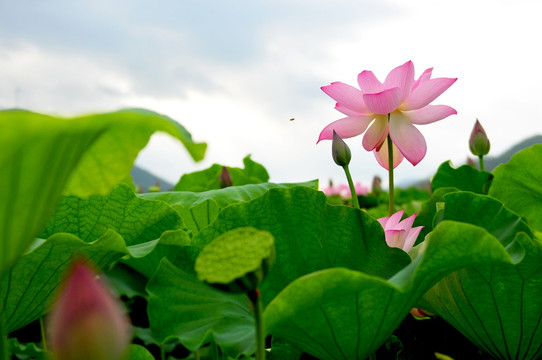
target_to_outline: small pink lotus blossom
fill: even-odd
[[[348,199],[351,198],[351,194],[349,186],[344,184],[339,185],[325,187],[322,191],[328,196],[339,196],[344,199]],[[357,182],[354,186],[355,191],[357,195],[367,195],[369,191],[369,187],[362,185],[362,182]]]
[[[58,360],[87,359],[116,360],[121,358],[130,341],[131,329],[128,318],[121,309],[121,305],[95,277],[95,273],[83,261],[77,261],[72,268],[59,297],[48,319],[48,341],[53,352]]]
[[[401,248],[403,251],[407,252],[411,250],[423,226],[412,228],[416,215],[415,214],[401,221],[401,219],[404,213],[404,209],[390,216],[378,219],[378,220],[384,229],[386,241],[388,246]]]
[[[338,81],[321,88],[326,94],[338,102],[335,108],[347,116],[328,125],[321,131],[318,141],[332,139],[334,129],[341,138],[349,138],[365,133],[363,140],[363,147],[368,151],[373,151],[380,165],[389,170],[387,143],[387,136],[390,135],[394,152],[393,168],[400,164],[404,157],[415,166],[425,157],[427,147],[424,137],[414,125],[423,125],[438,121],[458,112],[447,105],[428,105],[452,85],[458,79],[454,78],[439,78],[431,79],[432,68],[425,70],[417,80],[414,79],[414,65],[410,60],[390,72],[382,84],[371,71],[363,71],[358,76],[359,89]],[[388,113],[391,117],[388,123]]]
[[[413,308],[410,310],[410,314],[417,319],[425,319],[433,317],[435,314],[429,312],[423,309],[419,308]]]

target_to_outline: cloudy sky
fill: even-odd
[[[272,0],[92,0],[0,0],[0,108],[20,107],[44,113],[71,115],[110,111],[128,107],[144,107],[170,116],[185,126],[196,140],[209,143],[206,160],[195,164],[178,142],[165,135],[155,135],[136,161],[139,165],[175,183],[183,173],[205,168],[215,163],[240,167],[245,154],[266,166],[274,183],[313,180],[343,182],[342,170],[332,162],[329,142],[315,143],[323,126],[343,116],[334,109],[334,101],[319,89],[336,80],[356,86],[358,72],[371,69],[382,81],[391,69],[409,60],[414,62],[417,77],[427,68],[433,67],[433,77],[457,77],[458,81],[433,103],[453,106],[459,114],[435,123],[419,127],[428,143],[427,156],[415,167],[405,161],[395,170],[398,183],[430,176],[442,161],[450,159],[456,164],[463,163],[468,155],[468,136],[477,117],[492,140],[492,155],[498,155],[516,142],[542,132],[542,117],[539,113],[542,98],[541,1],[537,0],[409,0]],[[347,140],[352,150],[351,172],[356,180],[369,183],[374,175],[387,176],[371,154],[362,149],[360,136]]]

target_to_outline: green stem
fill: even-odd
[[[389,178],[389,215],[391,216],[394,212],[394,186],[393,153],[393,142],[388,132],[387,138],[388,146],[388,156]],[[390,118],[390,114],[388,114],[388,123]]]
[[[479,155],[478,158],[479,156],[479,161],[480,171],[484,171],[484,168],[483,155]]]
[[[256,329],[255,333],[256,341],[256,347],[255,360],[265,360],[265,338],[263,322],[263,308],[261,299],[259,289],[248,292],[248,296],[252,303],[254,308],[255,325]]]
[[[165,356],[165,344],[160,344],[160,358],[161,360],[165,360],[166,359]]]
[[[42,316],[39,320],[41,337],[42,349],[46,352],[48,351],[46,335],[45,330],[44,322],[44,318]]]
[[[219,360],[219,354],[218,347],[215,341],[212,341],[210,347],[211,345],[211,355],[213,360]]]
[[[8,344],[7,342],[8,338],[8,334],[5,332],[6,330],[3,318],[2,313],[0,313],[0,360],[8,360],[10,359],[10,355],[8,351]]]
[[[348,165],[344,165],[343,168],[345,172],[349,186],[351,194],[353,207],[359,209],[361,209],[360,208],[357,196],[355,189],[349,169]]]

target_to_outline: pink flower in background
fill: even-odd
[[[331,185],[327,187],[325,187],[322,191],[328,196],[337,196],[344,197],[344,194],[349,193],[349,187],[346,185],[343,184],[339,185],[334,185],[336,186]]]
[[[65,283],[61,293],[48,319],[48,342],[58,360],[81,359],[92,359],[115,360],[120,359],[129,344],[131,335],[131,328],[128,318],[123,312],[119,301],[113,297],[99,280],[95,278],[95,273],[84,262],[80,261],[75,263]]]
[[[369,191],[369,189],[368,187],[361,184],[361,182],[359,182],[354,185],[355,191],[357,195],[367,195]]]
[[[328,196],[339,196],[344,199],[351,198],[351,194],[349,186],[344,184],[332,186],[325,187],[322,191]],[[361,182],[359,182],[354,185],[354,187],[357,195],[367,195],[369,191],[368,187],[361,184]]]
[[[363,71],[358,76],[359,89],[340,82],[335,82],[330,85],[322,87],[323,91],[337,102],[335,109],[347,116],[326,126],[320,134],[318,142],[325,139],[332,139],[334,129],[341,138],[349,138],[365,133],[363,140],[363,147],[368,151],[373,151],[380,165],[388,169],[387,137],[388,133],[393,141],[394,155],[394,168],[405,158],[415,166],[423,159],[426,153],[426,143],[424,137],[414,125],[423,125],[438,121],[458,112],[446,105],[428,105],[452,85],[458,79],[454,78],[439,78],[431,79],[432,69],[426,69],[416,81],[414,77],[414,66],[410,60],[390,72],[382,84],[371,71]],[[388,114],[391,115],[388,123]]]
[[[404,213],[404,209],[390,216],[378,219],[378,220],[384,229],[387,246],[400,248],[406,252],[411,250],[423,226],[412,228],[416,215],[413,215],[401,221],[401,219]]]

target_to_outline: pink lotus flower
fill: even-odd
[[[74,265],[58,299],[48,319],[48,341],[53,352],[58,360],[87,359],[114,360],[120,359],[130,342],[131,328],[127,317],[123,312],[119,303],[95,277],[95,273],[81,261],[77,261]]]
[[[407,252],[411,250],[423,226],[412,228],[416,215],[415,214],[401,221],[400,221],[404,213],[404,209],[390,216],[378,219],[378,220],[384,229],[386,241],[388,246],[401,248],[403,251]]]
[[[414,79],[414,66],[410,60],[390,72],[382,84],[371,71],[363,71],[358,76],[359,89],[338,81],[321,88],[326,94],[338,102],[335,108],[347,116],[326,126],[320,134],[318,142],[325,139],[332,139],[334,129],[341,138],[350,138],[366,132],[363,138],[363,147],[368,151],[373,151],[380,165],[389,170],[388,160],[387,139],[388,133],[393,141],[394,156],[393,168],[400,164],[404,157],[415,166],[425,157],[427,147],[424,137],[414,125],[423,125],[438,121],[458,112],[446,105],[428,105],[452,85],[458,79],[454,78],[439,78],[431,79],[432,68],[425,70],[417,80]],[[388,113],[391,117],[388,123]]]
[[[328,196],[339,196],[344,199],[348,199],[351,198],[351,194],[349,186],[344,184],[332,186],[325,187],[322,191]],[[368,195],[369,188],[361,184],[361,182],[357,182],[354,186],[355,191],[357,195]]]

